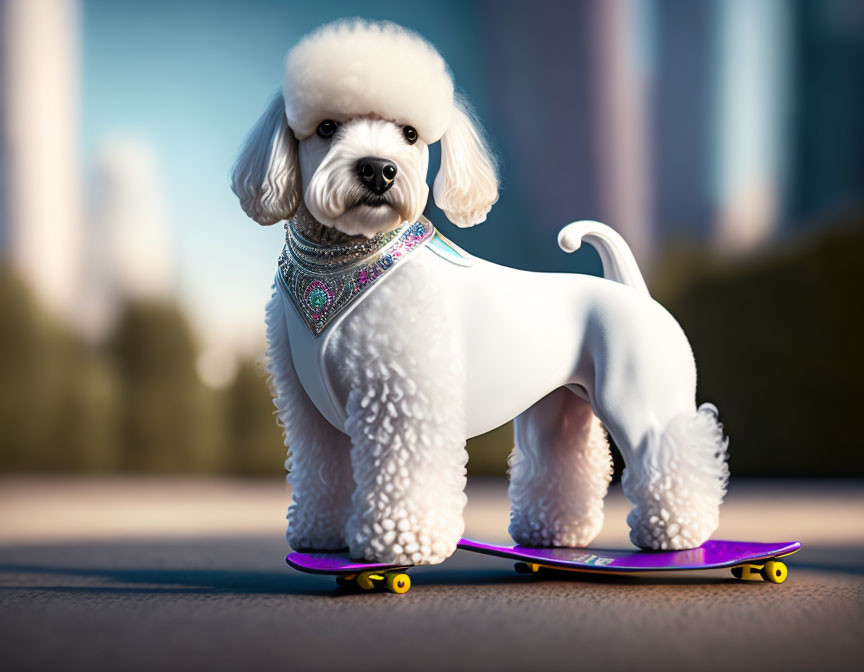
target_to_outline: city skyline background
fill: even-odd
[[[259,227],[243,214],[228,186],[228,175],[242,141],[280,85],[284,55],[299,38],[323,23],[345,16],[392,20],[417,31],[437,46],[474,107],[502,164],[501,196],[484,225],[458,230],[430,202],[426,213],[443,233],[475,255],[527,270],[600,273],[599,260],[590,248],[567,256],[555,245],[557,231],[570,220],[598,219],[618,230],[631,245],[654,294],[683,322],[700,362],[700,390],[732,405],[730,427],[744,421],[754,437],[760,432],[733,380],[747,376],[780,404],[789,359],[779,359],[791,331],[809,348],[812,307],[834,306],[819,323],[838,374],[817,357],[808,389],[824,391],[826,411],[856,400],[854,368],[840,345],[857,333],[847,322],[858,314],[844,302],[860,294],[860,281],[842,279],[864,206],[864,7],[853,0],[642,0],[402,2],[335,0],[323,6],[290,0],[139,2],[128,0],[0,0],[0,257],[22,280],[43,310],[96,352],[162,352],[134,341],[134,327],[175,334],[196,365],[191,373],[213,390],[258,389],[252,363],[265,353],[263,314],[283,240],[282,226]],[[745,334],[777,359],[755,364]],[[97,394],[109,407],[125,397],[103,386]],[[837,230],[851,230],[853,242],[826,243]],[[176,306],[177,316],[145,308],[147,303]],[[437,171],[438,147],[432,145],[429,182]],[[236,407],[237,418],[253,411],[252,402]],[[121,366],[111,385],[125,385]]]
[[[622,231],[650,275],[657,251],[675,237],[700,239],[720,250],[745,253],[797,231],[822,214],[861,203],[864,169],[844,155],[844,137],[861,139],[864,114],[861,92],[842,90],[857,72],[843,55],[861,52],[862,12],[851,2],[812,3],[777,0],[685,3],[672,0],[559,3],[426,3],[334,2],[322,8],[289,2],[154,2],[37,0],[27,3],[6,0],[6,14],[15,14],[32,45],[17,48],[45,61],[24,67],[71,89],[52,111],[35,95],[21,124],[31,123],[33,136],[65,116],[69,161],[76,174],[67,182],[70,242],[59,243],[82,257],[59,273],[79,277],[89,332],[103,332],[109,283],[129,284],[126,275],[137,274],[138,295],[151,281],[154,293],[176,295],[192,321],[208,360],[218,363],[262,351],[261,313],[282,239],[280,227],[258,228],[242,214],[226,182],[239,145],[279,84],[285,52],[300,36],[326,21],[355,14],[394,20],[421,32],[439,48],[483,120],[503,166],[502,197],[485,224],[473,231],[457,231],[430,205],[435,224],[467,249],[499,262],[530,269],[599,271],[589,252],[576,262],[557,251],[553,233],[569,220],[596,217]],[[820,183],[823,170],[838,177],[828,186],[800,189],[803,176]],[[110,248],[118,278],[97,270]],[[855,106],[838,116],[831,95]],[[823,122],[821,108],[833,110],[838,125]],[[44,248],[41,237],[26,254],[37,259]],[[818,122],[822,146],[812,146],[813,123]],[[45,37],[60,45],[46,56]],[[229,377],[212,370],[212,381]]]

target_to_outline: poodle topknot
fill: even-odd
[[[370,22],[360,19],[351,19],[325,25],[306,37],[291,50],[287,56],[283,89],[288,124],[299,141],[309,137],[324,118],[341,122],[357,116],[371,115],[413,126],[426,145],[440,140],[450,123],[454,104],[454,86],[448,67],[436,49],[417,34],[390,22]]]

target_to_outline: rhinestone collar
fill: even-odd
[[[320,335],[334,318],[377,282],[411,252],[424,244],[435,233],[431,222],[422,217],[418,222],[404,224],[400,228],[378,234],[370,239],[345,245],[331,246],[317,244],[299,233],[291,223],[286,228],[286,243],[279,260],[279,277],[296,310],[314,336]]]

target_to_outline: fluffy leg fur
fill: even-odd
[[[267,357],[278,420],[284,431],[284,440],[290,454],[286,461],[287,479],[292,487],[292,503],[289,508],[287,540],[294,549],[333,550],[346,547],[345,528],[351,509],[351,497],[354,487],[350,458],[351,445],[348,436],[334,428],[320,413],[306,394],[296,374],[289,346],[284,304],[279,291],[275,290],[266,310],[268,348]]]
[[[466,466],[464,406],[462,396],[465,376],[455,352],[440,297],[432,277],[418,265],[404,265],[364,300],[333,336],[340,341],[332,350],[341,354],[351,386],[346,407],[346,428],[353,442],[352,459],[356,485],[352,515],[348,523],[348,541],[352,557],[398,564],[436,564],[451,556],[464,529]]]
[[[589,404],[565,388],[558,388],[516,418],[514,429],[516,444],[510,459],[510,479],[511,519],[509,531],[513,539],[521,545],[569,547],[587,545],[595,538],[603,524],[603,502],[612,474],[612,461],[605,433]]]
[[[728,479],[727,444],[713,406],[704,405],[697,411],[681,414],[673,418],[662,433],[649,432],[639,449],[627,459],[622,481],[624,491],[634,508],[628,516],[631,541],[641,548],[672,550],[698,547],[707,540],[719,525],[719,507],[725,494]]]

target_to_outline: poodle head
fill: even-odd
[[[482,222],[499,195],[495,162],[464,98],[455,96],[449,70],[438,52],[419,36],[394,24],[353,20],[327,25],[306,37],[288,54],[282,92],[276,96],[247,139],[232,173],[232,188],[245,212],[261,225],[292,218],[302,201],[315,219],[346,234],[372,236],[418,219],[427,203],[428,145],[441,141],[441,167],[433,186],[434,201],[457,226],[470,226]]]

